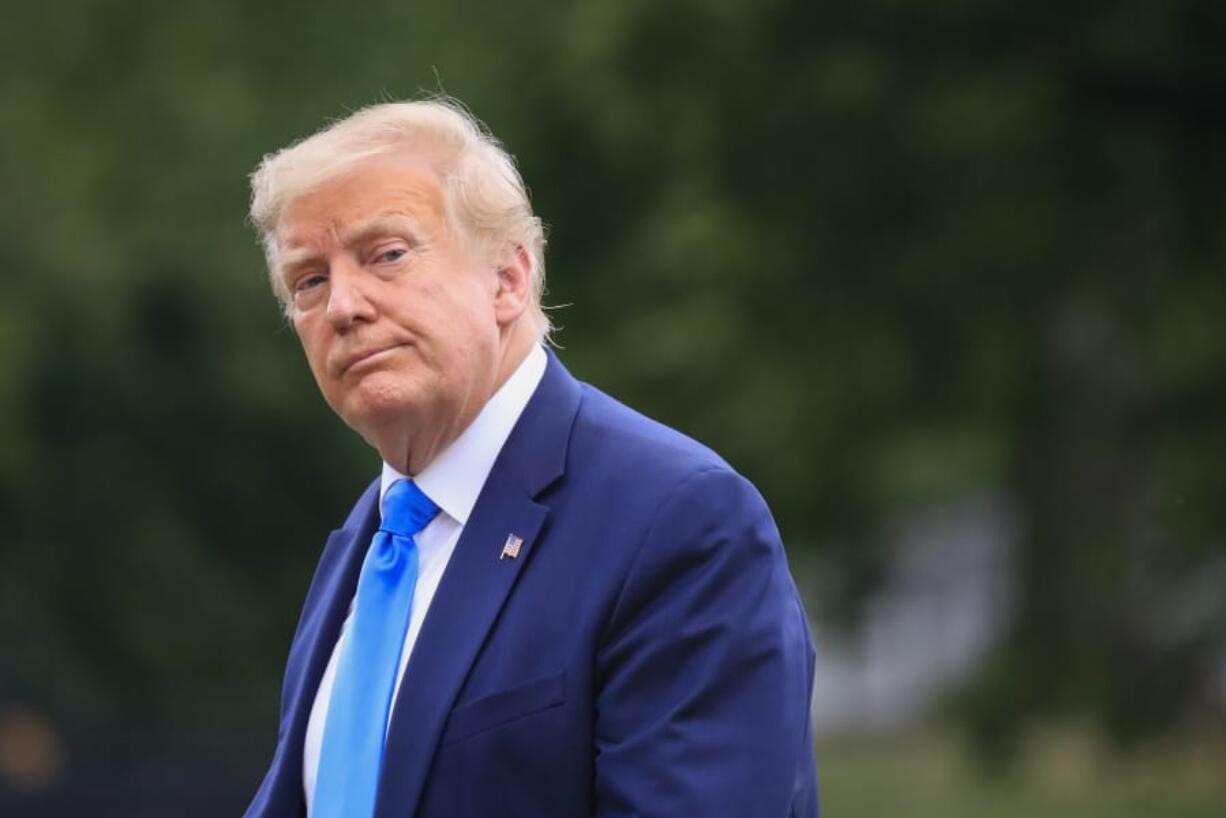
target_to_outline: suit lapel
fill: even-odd
[[[377,524],[378,480],[364,494],[343,526],[329,536],[304,607],[303,617],[289,659],[282,714],[282,728],[269,795],[279,811],[284,804],[284,811],[271,814],[299,814],[303,796],[303,748],[308,720],[322,676],[338,638],[355,590],[363,558]]]
[[[551,353],[545,374],[494,465],[454,551],[426,617],[401,684],[388,734],[375,818],[401,818],[415,814],[446,718],[519,573],[527,568],[535,542],[548,515],[548,507],[535,498],[563,473],[568,436],[579,402],[579,387]],[[516,559],[499,559],[509,536],[523,538]]]

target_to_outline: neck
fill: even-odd
[[[527,322],[517,322],[515,326],[508,329],[500,340],[500,349],[493,379],[463,402],[459,410],[442,419],[442,423],[410,422],[374,430],[364,437],[380,454],[383,460],[399,472],[411,476],[416,476],[465,431],[489,401],[514,373],[538,341]]]

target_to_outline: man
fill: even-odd
[[[541,307],[544,236],[510,156],[455,103],[436,101],[374,105],[264,160],[253,176],[252,218],[262,233],[272,279],[327,404],[380,454],[384,468],[325,547],[289,651],[276,756],[247,814],[253,818],[410,818],[621,816],[817,816],[816,785],[808,718],[813,660],[806,622],[773,521],[758,493],[713,452],[576,381],[542,345],[549,327]]]

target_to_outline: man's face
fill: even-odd
[[[390,455],[423,465],[470,422],[494,390],[499,360],[498,273],[448,227],[438,175],[424,163],[383,159],[369,161],[287,204],[275,232],[278,272],[290,297],[290,315],[316,381],[330,407],[388,458],[387,440],[407,450]]]

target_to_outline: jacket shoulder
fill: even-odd
[[[699,472],[715,471],[735,473],[727,461],[707,446],[680,432],[642,414],[588,384],[581,384],[582,396],[570,443],[572,462],[598,466],[608,476],[625,475],[641,485],[673,486]]]

